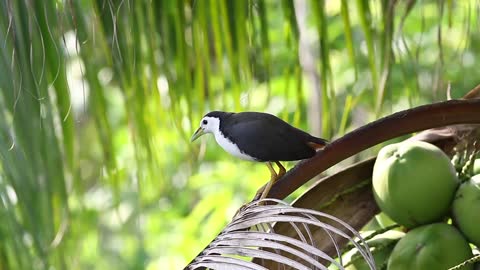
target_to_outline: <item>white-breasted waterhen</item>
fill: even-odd
[[[191,139],[192,142],[204,134],[209,133],[213,133],[218,144],[226,151],[232,155],[241,159],[259,162],[265,162],[271,173],[271,179],[263,191],[260,199],[264,199],[268,194],[274,182],[286,173],[285,168],[281,165],[280,161],[293,161],[305,159],[313,157],[318,149],[322,148],[329,142],[323,139],[315,137],[301,130],[294,127],[273,115],[259,112],[244,112],[236,113],[217,111],[213,111],[206,114],[202,119],[199,127],[193,135]],[[273,167],[272,162],[276,163],[280,172],[276,173]]]

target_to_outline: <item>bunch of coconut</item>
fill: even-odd
[[[390,243],[386,249],[389,254],[381,253],[382,257],[379,263],[382,269],[395,270],[412,270],[449,269],[455,266],[459,269],[474,270],[476,265],[468,263],[461,267],[458,266],[473,257],[475,246],[480,247],[480,160],[472,164],[464,165],[462,174],[454,165],[447,155],[434,145],[425,142],[413,141],[406,141],[401,143],[388,145],[380,150],[373,171],[372,180],[374,197],[384,216],[401,226],[404,233],[400,236],[396,235],[396,241],[382,241],[382,243]],[[348,269],[363,269],[354,263]],[[466,165],[471,169],[465,174]]]

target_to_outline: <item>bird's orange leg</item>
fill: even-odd
[[[266,164],[269,169],[271,174],[271,178],[267,184],[262,188],[258,190],[254,198],[254,200],[261,200],[267,198],[268,194],[274,183],[284,175],[285,175],[286,171],[285,167],[280,163],[281,162],[276,161],[275,162],[279,168],[279,172],[277,174],[275,170],[274,170],[272,162],[266,162]],[[242,212],[246,205],[244,205],[240,208],[239,209],[234,216],[235,217],[238,213]],[[265,202],[259,202],[259,205],[265,205]]]
[[[269,182],[267,184],[262,192],[260,199],[264,199],[267,197],[270,190],[273,185],[279,177],[279,176],[275,171],[273,167],[271,162],[267,162],[266,164],[269,169],[271,174],[271,178]]]
[[[282,165],[279,161],[275,161],[275,162],[279,168],[278,176],[277,179],[281,178],[284,174],[285,176],[286,170],[284,166],[282,166]]]

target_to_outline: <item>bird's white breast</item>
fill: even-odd
[[[256,160],[252,157],[242,152],[238,147],[238,146],[231,142],[228,138],[223,135],[219,129],[218,129],[214,132],[214,136],[217,142],[224,150],[232,155],[241,159],[252,161]]]

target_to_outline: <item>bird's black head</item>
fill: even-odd
[[[210,112],[205,115],[204,114],[204,118],[206,117],[210,117],[217,118],[221,120],[233,114],[234,113],[229,112],[217,111],[213,111],[211,112]]]

